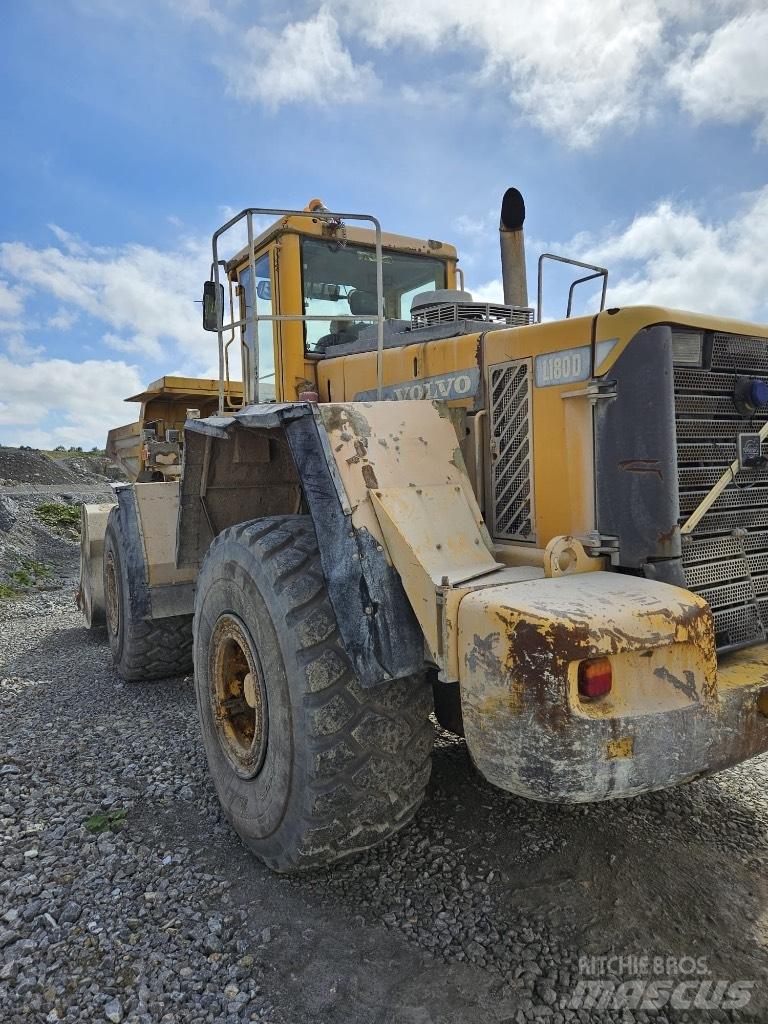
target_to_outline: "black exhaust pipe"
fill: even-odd
[[[525,205],[521,192],[515,188],[507,188],[502,200],[499,229],[500,233],[501,262],[504,303],[509,305],[528,307],[528,299],[523,227],[525,218]]]

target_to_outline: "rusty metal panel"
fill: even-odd
[[[334,464],[333,483],[351,514],[351,524],[357,537],[369,538],[378,553],[396,569],[432,656],[441,668],[456,662],[456,631],[446,626],[447,595],[451,587],[494,572],[500,565],[490,552],[490,540],[466,469],[450,411],[444,404],[418,400],[396,402],[323,404],[317,407],[319,429],[327,434],[327,450]],[[443,642],[450,632],[449,650]]]
[[[337,486],[343,487],[352,516],[353,525],[358,529],[365,528],[382,545],[384,539],[368,491],[411,486],[457,485],[461,488],[486,546],[490,548],[490,540],[466,470],[449,409],[441,403],[417,400],[395,402],[319,404],[319,425],[328,435],[329,448],[338,471]],[[445,523],[446,532],[450,531],[450,524]]]
[[[768,721],[758,708],[760,694],[768,688],[767,668],[743,662],[730,673],[737,678],[729,685],[719,685],[711,610],[701,598],[682,589],[636,577],[612,573],[594,572],[480,590],[463,598],[459,607],[460,676],[465,734],[473,759],[488,780],[506,790],[536,799],[579,802],[625,796],[665,787],[737,762],[768,748]],[[613,671],[613,688],[608,696],[592,703],[578,695],[578,663],[593,657],[608,657]]]

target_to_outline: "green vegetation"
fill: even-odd
[[[80,534],[81,514],[79,506],[68,505],[55,502],[47,502],[40,505],[35,511],[35,515],[44,523],[71,539],[79,540]]]
[[[52,450],[41,450],[41,454],[54,461],[59,461],[74,458],[102,458],[106,457],[106,453],[103,449],[99,449],[95,447],[89,450],[83,450],[81,447],[65,449],[64,446],[59,446]]]
[[[18,568],[9,574],[10,581],[20,587],[25,588],[34,586],[41,582],[43,582],[51,577],[51,569],[43,563],[37,562],[29,558],[22,558]]]
[[[29,558],[21,558],[18,567],[10,572],[6,582],[0,582],[0,599],[8,599],[18,596],[23,592],[49,580],[52,575],[51,569],[46,565]]]
[[[85,824],[87,830],[93,834],[99,834],[108,831],[117,832],[121,830],[125,823],[126,811],[120,808],[104,812],[98,812],[91,815],[87,820]]]

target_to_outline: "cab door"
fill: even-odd
[[[244,376],[252,376],[254,367],[258,367],[257,378],[247,390],[250,400],[262,403],[282,400],[282,390],[277,370],[279,366],[279,323],[273,320],[252,318],[271,316],[276,313],[272,246],[258,255],[255,261],[255,290],[251,286],[251,268],[247,265],[238,272],[241,317],[248,320],[244,328],[243,337],[249,364],[243,367]]]

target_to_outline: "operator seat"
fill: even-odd
[[[370,324],[364,321],[359,323],[347,321],[331,320],[330,325],[330,333],[320,338],[314,348],[314,352],[323,354],[332,346],[356,340],[361,330]],[[350,313],[354,316],[377,316],[377,297],[376,293],[354,288],[347,297]]]

